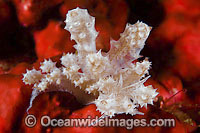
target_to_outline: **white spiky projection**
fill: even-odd
[[[70,10],[66,16],[66,20],[65,21],[66,25],[65,29],[71,33],[71,39],[75,40],[77,44],[73,46],[77,50],[76,54],[69,53],[62,55],[61,61],[62,67],[56,67],[56,62],[53,62],[49,59],[41,63],[40,71],[35,69],[29,70],[24,75],[23,80],[25,84],[34,84],[31,102],[41,92],[52,91],[66,91],[75,95],[80,102],[87,103],[95,103],[99,111],[103,114],[111,117],[116,114],[125,113],[134,115],[137,114],[143,114],[136,109],[143,106],[147,107],[147,104],[153,104],[153,101],[157,94],[156,90],[150,85],[145,87],[143,83],[149,78],[148,73],[151,63],[146,59],[141,62],[131,63],[140,57],[140,52],[143,48],[146,40],[152,28],[144,23],[138,21],[135,25],[127,24],[123,33],[120,34],[120,38],[118,41],[110,40],[111,47],[108,53],[105,53],[100,50],[96,51],[96,44],[95,40],[99,33],[95,29],[95,18],[89,15],[86,9],[75,8],[77,9]]]

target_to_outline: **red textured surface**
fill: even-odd
[[[44,0],[16,0],[12,0],[15,5],[20,23],[25,26],[35,25],[40,20],[44,13],[46,11],[50,8],[51,8],[58,4],[62,2],[62,0],[50,0],[52,1]]]
[[[200,76],[200,46],[200,33],[198,32],[189,32],[186,34],[180,39],[176,42],[176,45],[174,49],[174,53],[176,58],[176,62],[175,63],[174,68],[181,76],[182,77],[187,80],[191,80],[196,78]]]
[[[2,0],[0,0],[0,24],[2,24],[7,21],[8,21],[8,20],[10,17],[11,11],[9,6]]]
[[[70,34],[68,31],[64,30],[60,23],[56,21],[50,21],[45,29],[41,31],[37,31],[33,33],[35,42],[35,47],[36,53],[39,59],[40,58],[49,58],[53,56],[55,56],[61,54],[65,52],[74,52],[73,45],[76,42],[72,42],[70,39]]]
[[[134,133],[152,133],[161,133],[200,132],[197,128],[200,124],[200,117],[199,113],[200,107],[200,21],[200,2],[197,0],[99,0],[89,0],[85,1],[79,0],[74,1],[64,0],[16,0],[6,1],[0,0],[0,42],[1,46],[0,51],[0,115],[0,132],[69,132],[75,133],[82,132],[99,133],[103,132]],[[27,115],[26,109],[28,108],[32,90],[32,86],[25,86],[22,80],[22,74],[26,72],[26,69],[39,68],[40,62],[48,58],[58,62],[63,52],[75,52],[73,48],[75,42],[70,40],[70,36],[69,32],[63,29],[65,25],[64,21],[66,13],[71,9],[76,8],[77,6],[88,9],[89,13],[96,18],[96,28],[99,34],[96,41],[97,45],[97,49],[103,49],[103,51],[108,51],[110,38],[118,39],[127,22],[134,24],[138,20],[142,21],[153,27],[151,34],[141,54],[149,58],[153,65],[150,73],[152,76],[144,85],[153,85],[159,93],[153,106],[148,104],[148,109],[139,109],[146,114],[143,116],[139,115],[133,116],[122,114],[113,118],[144,118],[148,120],[152,118],[174,118],[176,121],[176,127],[172,128],[158,127],[134,127],[131,131],[125,128],[111,127],[99,127],[85,128],[73,127],[69,128],[63,127],[42,127],[39,122],[32,128],[26,127],[24,120]],[[35,115],[38,120],[44,115],[48,115],[52,118],[85,118],[89,115],[93,117],[101,115],[96,110],[95,104],[85,106],[78,103],[75,97],[68,93],[60,92],[49,92],[40,95],[35,99],[29,113]],[[184,122],[188,118],[192,118],[190,123]]]
[[[10,75],[1,75],[0,78],[0,93],[1,97],[0,106],[0,112],[1,126],[0,128],[2,132],[10,132],[11,129],[15,127],[13,126],[21,123],[17,123],[21,121],[22,121],[22,116],[24,112],[25,114],[25,109],[27,106],[29,102],[29,98],[31,93],[31,88],[29,87],[24,86],[24,85],[21,80],[21,76],[8,74]]]
[[[79,132],[92,132],[90,133],[95,132],[95,133],[110,132],[114,132],[115,130],[115,128],[110,128],[94,127],[72,127],[70,128],[63,128],[61,132],[59,128],[53,130],[53,132],[57,133],[62,132],[70,132],[74,133]],[[88,118],[88,115],[92,117],[90,118],[94,118],[93,119],[97,116],[102,116],[99,114],[101,113],[96,111],[96,106],[94,104],[90,104],[92,105],[89,105],[79,110],[73,112],[73,113],[68,117],[72,119],[75,118]]]

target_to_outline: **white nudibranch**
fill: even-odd
[[[67,91],[75,95],[79,101],[83,101],[86,103],[92,103],[96,104],[98,110],[103,114],[111,117],[117,114],[125,113],[133,115],[142,113],[138,111],[138,108],[143,106],[147,107],[147,104],[153,104],[153,101],[157,94],[156,90],[150,85],[144,87],[144,83],[150,76],[147,77],[151,63],[146,59],[140,62],[132,63],[132,62],[140,57],[140,52],[143,48],[151,30],[151,27],[139,21],[135,24],[127,24],[123,33],[120,34],[120,39],[117,41],[111,40],[110,45],[112,46],[107,54],[96,50],[96,38],[98,33],[95,29],[95,18],[89,15],[86,9],[75,8],[77,9],[70,10],[66,16],[65,24],[66,23],[65,29],[71,33],[71,39],[75,40],[77,44],[73,46],[78,50],[76,54],[69,53],[65,54],[60,58],[62,67],[56,67],[56,62],[51,61],[50,59],[41,63],[40,71],[35,69],[29,70],[24,74],[23,80],[25,84],[34,84],[34,92],[32,97],[36,97],[37,94],[44,91],[51,91],[51,85],[57,86],[52,90],[63,91]],[[89,96],[93,96],[93,100],[84,98]],[[80,90],[84,90],[85,96],[79,96],[84,94]],[[65,84],[67,80],[71,84]]]

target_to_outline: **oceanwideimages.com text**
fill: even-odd
[[[128,129],[132,129],[134,127],[153,127],[157,126],[162,127],[175,127],[175,120],[173,119],[151,119],[147,121],[146,119],[118,119],[106,117],[102,119],[97,116],[94,118],[93,119],[90,115],[86,118],[80,118],[68,119],[70,118],[64,119],[58,119],[52,118],[48,116],[42,116],[40,120],[37,120],[34,115],[27,115],[26,119],[25,117],[25,122],[26,126],[30,127],[34,127],[38,121],[44,127],[50,127],[48,126],[55,127],[124,127]]]

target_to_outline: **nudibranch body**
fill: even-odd
[[[43,62],[41,64],[40,70],[28,70],[24,75],[23,80],[25,84],[34,84],[34,90],[33,97],[34,97],[41,92],[55,90],[59,91],[62,90],[70,92],[76,96],[80,101],[84,101],[86,103],[95,103],[99,111],[103,114],[111,117],[117,114],[123,113],[135,115],[136,114],[143,114],[136,109],[143,106],[147,107],[147,104],[153,104],[153,101],[157,94],[156,90],[151,85],[147,86],[144,86],[144,82],[149,78],[148,73],[151,63],[146,59],[140,62],[132,63],[132,62],[140,57],[140,52],[143,48],[146,40],[151,30],[150,26],[138,21],[135,25],[127,24],[123,33],[120,34],[120,38],[118,41],[112,40],[110,43],[111,47],[108,53],[105,53],[100,50],[96,50],[96,40],[98,33],[95,29],[95,18],[89,15],[86,9],[75,8],[77,9],[70,10],[66,16],[66,20],[65,21],[66,25],[65,29],[71,33],[71,39],[75,40],[77,44],[73,46],[77,50],[77,54],[68,53],[63,55],[60,60],[61,60],[62,67],[56,67],[56,62],[52,62],[50,59]],[[93,96],[92,100],[85,97]]]

